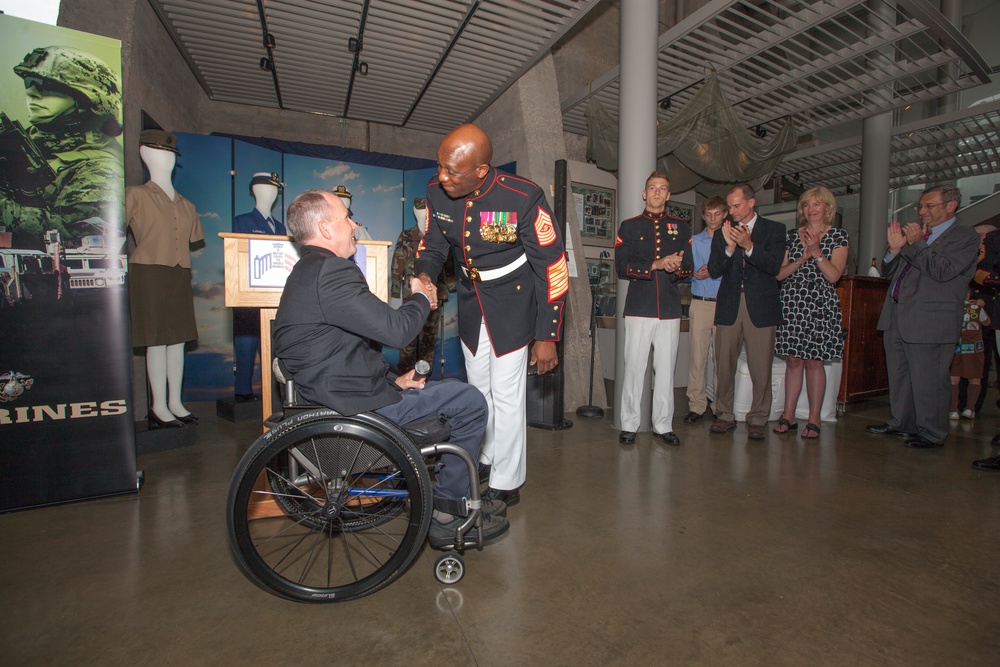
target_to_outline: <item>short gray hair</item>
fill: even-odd
[[[312,189],[304,192],[295,197],[288,209],[286,216],[286,227],[295,240],[300,243],[307,242],[315,235],[317,223],[329,214],[330,204],[327,198],[329,191],[320,189]]]

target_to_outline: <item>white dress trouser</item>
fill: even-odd
[[[474,355],[466,345],[462,344],[468,381],[483,394],[489,407],[489,416],[479,461],[492,466],[489,486],[499,490],[512,490],[522,486],[526,478],[526,374],[529,349],[525,346],[499,357],[494,353],[485,323],[481,321],[478,349]]]
[[[680,319],[661,320],[654,318],[625,316],[624,321],[625,340],[624,359],[624,376],[622,392],[620,426],[622,431],[638,432],[640,424],[640,411],[643,383],[651,345],[653,349],[652,426],[654,433],[665,433],[673,431],[672,424],[674,409],[673,385],[680,330]]]

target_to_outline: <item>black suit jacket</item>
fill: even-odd
[[[397,311],[371,293],[359,267],[351,259],[343,259],[322,248],[305,245],[300,248],[300,258],[287,279],[274,324],[273,342],[274,354],[283,361],[304,400],[331,408],[345,415],[374,410],[401,400],[400,392],[381,352],[382,345],[401,349],[418,335],[430,311],[429,301],[421,294],[413,295]]]
[[[749,257],[744,257],[744,250],[738,245],[732,257],[727,257],[725,239],[723,233],[717,233],[713,237],[708,269],[712,278],[721,278],[717,299],[715,319],[715,325],[733,325],[738,315],[741,296],[745,297],[749,315],[754,326],[760,328],[780,325],[782,320],[779,284],[776,277],[784,258],[786,229],[784,225],[758,216],[751,234],[754,249]]]

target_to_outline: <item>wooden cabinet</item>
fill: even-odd
[[[843,358],[841,382],[838,397],[840,405],[888,393],[888,384],[882,333],[876,329],[890,279],[850,275],[842,277],[837,286],[843,313],[843,325],[847,333]]]

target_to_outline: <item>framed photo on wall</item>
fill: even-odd
[[[693,225],[693,207],[687,204],[668,202],[667,207],[667,215],[671,217],[683,220]]]
[[[616,213],[615,190],[574,182],[571,185],[573,199],[580,225],[581,234],[584,245],[591,245],[613,247],[615,239],[615,231]]]

